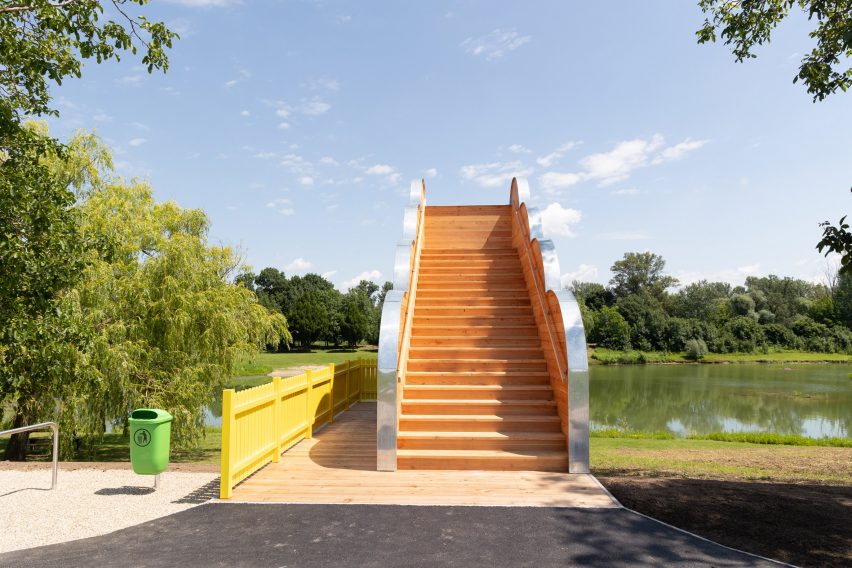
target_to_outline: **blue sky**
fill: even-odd
[[[342,290],[362,276],[381,282],[390,278],[410,181],[425,176],[430,204],[506,203],[512,174],[529,177],[534,204],[545,210],[546,230],[555,241],[565,279],[608,281],[610,265],[626,251],[650,250],[664,256],[668,271],[686,283],[704,277],[741,283],[747,275],[774,273],[812,279],[824,273],[825,261],[814,249],[821,219],[835,220],[848,211],[852,169],[852,94],[838,94],[816,105],[802,86],[791,83],[801,55],[811,47],[806,20],[798,17],[784,24],[755,60],[738,65],[723,45],[697,46],[694,33],[704,19],[694,2],[391,2],[156,0],[145,11],[150,20],[163,19],[183,35],[171,53],[169,73],[150,75],[129,55],[119,64],[86,65],[82,80],[69,81],[53,91],[62,117],[50,120],[53,131],[64,138],[78,128],[94,129],[113,147],[120,174],[150,179],[158,198],[205,209],[212,220],[211,241],[238,247],[255,270],[272,265],[290,274],[324,273]]]

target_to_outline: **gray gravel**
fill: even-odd
[[[167,472],[162,475],[159,491],[153,491],[153,476],[138,476],[129,470],[104,469],[79,469],[71,471],[60,470],[57,489],[50,491],[51,472],[48,468],[28,471],[2,470],[0,476],[0,553],[101,535],[188,509],[218,496],[218,476],[214,473]]]

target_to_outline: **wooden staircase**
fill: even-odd
[[[520,258],[512,240],[513,206],[500,206],[427,206],[425,211],[424,243],[420,260],[405,383],[403,387],[397,444],[397,461],[399,469],[478,469],[568,471],[566,443],[548,374],[548,370]]]

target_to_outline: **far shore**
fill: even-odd
[[[674,365],[727,364],[757,363],[762,364],[852,364],[852,355],[841,353],[821,353],[798,351],[784,351],[765,353],[730,353],[726,354],[710,353],[697,362],[689,359],[682,353],[651,352],[639,351],[617,351],[599,348],[590,348],[588,353],[590,365]]]

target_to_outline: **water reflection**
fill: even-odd
[[[678,435],[703,434],[716,431],[735,432],[766,432],[814,437],[832,436],[847,437],[852,431],[852,380],[848,379],[849,365],[759,365],[741,364],[732,365],[594,366],[590,372],[590,407],[592,428],[617,428],[641,431],[670,431]]]

